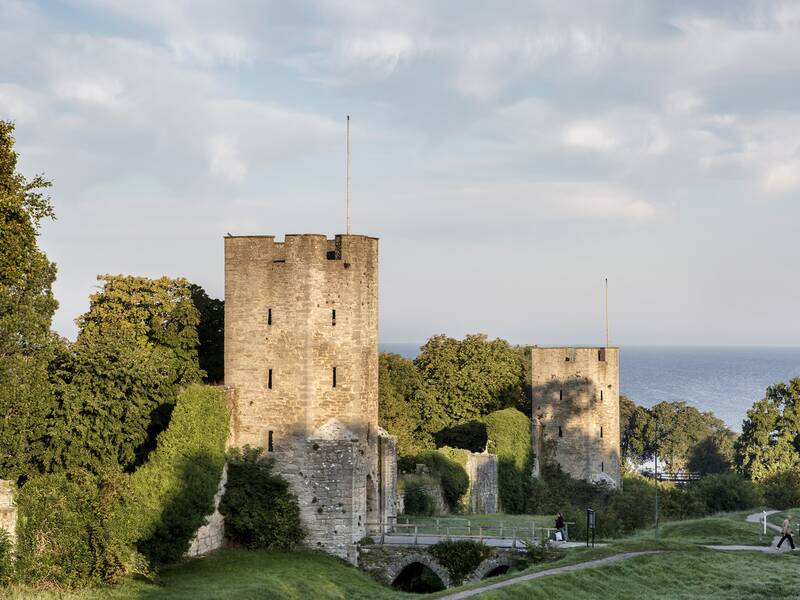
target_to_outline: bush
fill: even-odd
[[[561,559],[566,554],[563,550],[554,548],[550,540],[543,538],[537,542],[531,541],[524,542],[526,558],[533,563],[549,562]]]
[[[531,438],[531,420],[525,415],[512,407],[490,413],[480,420],[485,426],[488,439],[487,451],[498,456],[498,482],[500,501],[503,511],[510,513],[521,513],[525,511],[531,477],[532,461]]]
[[[785,471],[769,476],[763,480],[764,500],[769,507],[774,509],[783,510],[800,506],[800,474],[796,471]]]
[[[463,463],[466,464],[466,451],[462,455],[452,449],[442,449],[435,451],[427,451],[406,459],[405,466],[411,462],[415,464],[423,464],[427,466],[432,476],[440,481],[445,501],[452,512],[457,512],[460,508],[462,499],[469,487],[469,479],[465,469],[459,461],[463,458]]]
[[[703,504],[707,513],[728,512],[752,508],[762,504],[763,499],[756,485],[751,481],[736,473],[707,475],[693,485],[691,490]],[[800,492],[800,484],[796,489]],[[796,497],[800,501],[800,494]],[[790,506],[796,506],[800,504],[793,504]]]
[[[225,517],[225,532],[229,539],[250,548],[290,549],[302,541],[304,534],[296,498],[289,493],[289,485],[286,480],[272,472],[274,461],[262,457],[262,449],[246,447],[242,450],[232,449],[228,455],[228,478],[225,494],[220,505],[220,511]]]
[[[10,535],[4,528],[0,527],[0,586],[7,584],[13,573],[14,568],[13,559],[13,546]]]
[[[449,573],[453,582],[458,584],[478,567],[482,561],[494,555],[495,551],[481,542],[470,540],[460,540],[456,541],[444,540],[429,547],[428,551]]]
[[[158,436],[157,447],[149,456],[148,461],[131,476],[131,495],[125,500],[127,518],[122,525],[132,544],[136,543],[140,551],[152,561],[161,563],[179,560],[188,549],[194,534],[213,510],[213,498],[218,488],[225,460],[225,443],[227,438],[229,417],[222,389],[195,384],[188,387],[179,394],[168,428]]]
[[[402,490],[404,502],[404,512],[408,514],[424,516],[431,516],[436,514],[438,507],[436,501],[428,491],[432,488],[442,488],[439,479],[430,475],[411,473],[403,473],[399,479],[399,489]]]
[[[26,582],[60,587],[75,588],[116,581],[133,568],[134,557],[125,537],[116,526],[122,510],[121,498],[127,491],[127,477],[117,471],[95,475],[83,469],[77,469],[69,473],[64,472],[39,476],[28,480],[21,489],[18,498],[19,520],[17,547],[18,556],[17,567],[21,579]]]

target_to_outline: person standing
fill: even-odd
[[[788,539],[792,550],[796,549],[795,548],[792,535],[791,518],[791,514],[783,521],[782,532],[782,536],[780,540],[777,545],[779,549],[784,540]]]
[[[555,528],[560,532],[561,536],[561,541],[567,541],[565,523],[562,513],[558,512],[556,517]]]

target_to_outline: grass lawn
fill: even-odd
[[[279,599],[284,600],[331,599],[376,599],[410,597],[380,584],[355,568],[337,559],[320,554],[299,552],[287,553],[231,549],[162,570],[155,582],[131,579],[120,586],[83,591],[77,594],[63,594],[17,590],[2,596],[11,600],[157,600]]]
[[[782,527],[783,521],[788,515],[792,515],[792,521],[794,530],[797,531],[800,526],[800,508],[795,508],[768,516],[768,522],[778,526],[778,527]],[[778,533],[776,531],[773,535]]]
[[[515,585],[505,589],[486,593],[481,598],[498,600],[502,599],[585,600],[600,598],[616,599],[691,600],[711,598],[718,600],[746,600],[784,598],[800,598],[800,583],[797,578],[800,567],[800,556],[794,554],[774,555],[757,552],[723,552],[698,548],[639,557],[613,564]]]
[[[699,519],[666,522],[661,525],[659,534],[661,539],[691,544],[721,545],[725,544],[746,545],[769,545],[775,535],[769,530],[766,536],[762,534],[763,527],[757,523],[749,523],[744,520],[748,512],[740,513],[727,513]],[[632,539],[654,538],[654,529],[648,529],[635,534]]]

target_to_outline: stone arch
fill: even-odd
[[[505,567],[510,569],[514,562],[513,560],[505,556],[494,556],[486,559],[480,563],[469,577],[464,582],[476,582],[482,580],[490,573],[501,567]]]
[[[452,583],[448,571],[429,555],[420,553],[414,553],[405,556],[388,567],[386,572],[389,583],[394,584],[400,574],[408,567],[416,563],[419,563],[429,568],[438,576],[445,588],[451,587]]]

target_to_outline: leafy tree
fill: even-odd
[[[726,429],[716,432],[696,444],[691,450],[688,462],[688,469],[692,472],[700,473],[701,475],[722,474],[731,471],[734,463],[734,447],[737,437],[735,433]]]
[[[129,470],[142,461],[153,447],[157,434],[166,427],[175,398],[175,365],[171,354],[164,348],[139,345],[131,329],[117,329],[105,328],[103,335],[81,336],[70,348],[65,346],[55,362],[55,396],[54,407],[48,419],[47,446],[43,453],[42,461],[47,471],[70,470],[80,467],[96,472],[104,467],[117,465]]]
[[[743,422],[742,433],[736,444],[736,463],[742,471],[756,481],[761,481],[782,472],[800,469],[800,378],[794,378],[788,384],[780,383],[768,387],[764,398],[754,403]]]
[[[467,335],[462,341],[440,335],[432,336],[422,348],[420,354],[414,362],[425,383],[425,400],[422,405],[424,423],[429,432],[435,432],[455,424],[471,420],[499,409],[519,406],[523,401],[521,365],[517,351],[504,340],[498,339],[489,341],[484,334]]]
[[[197,328],[197,332],[199,340],[198,355],[200,369],[206,373],[206,382],[211,383],[221,383],[224,379],[224,300],[211,298],[201,286],[191,283],[189,287],[193,303],[199,314],[200,319]]]
[[[651,460],[657,453],[667,470],[676,471],[687,468],[690,459],[697,445],[710,437],[717,438],[721,440],[728,439],[732,434],[722,421],[709,412],[704,413],[682,401],[661,402],[648,409],[637,407],[629,421],[630,427],[625,443],[630,456],[639,461]]]
[[[42,192],[52,184],[41,176],[28,180],[16,170],[18,154],[13,150],[13,123],[0,120],[0,477],[17,478],[35,470],[36,457],[44,446],[41,436],[50,402],[50,389],[47,366],[58,342],[49,329],[57,303],[51,291],[57,268],[38,247],[37,240],[42,220],[55,217],[49,198]]]
[[[404,455],[414,454],[424,449],[429,449],[433,447],[430,435],[426,432],[420,417],[421,412],[420,407],[422,400],[423,381],[413,362],[394,353],[380,353],[379,358],[379,422],[388,432],[397,437],[399,454]]]
[[[620,448],[621,465],[623,472],[627,471],[628,459],[631,454],[631,445],[635,429],[634,417],[637,407],[635,403],[624,394],[620,394],[619,399]]]
[[[104,282],[102,290],[90,297],[90,310],[77,320],[80,329],[79,340],[101,336],[108,331],[125,330],[131,333],[139,347],[161,347],[171,352],[175,369],[177,384],[186,384],[199,381],[203,375],[198,362],[198,338],[197,327],[200,321],[200,315],[193,301],[189,284],[184,278],[172,279],[165,277],[151,279],[137,276],[101,275],[97,279]]]

